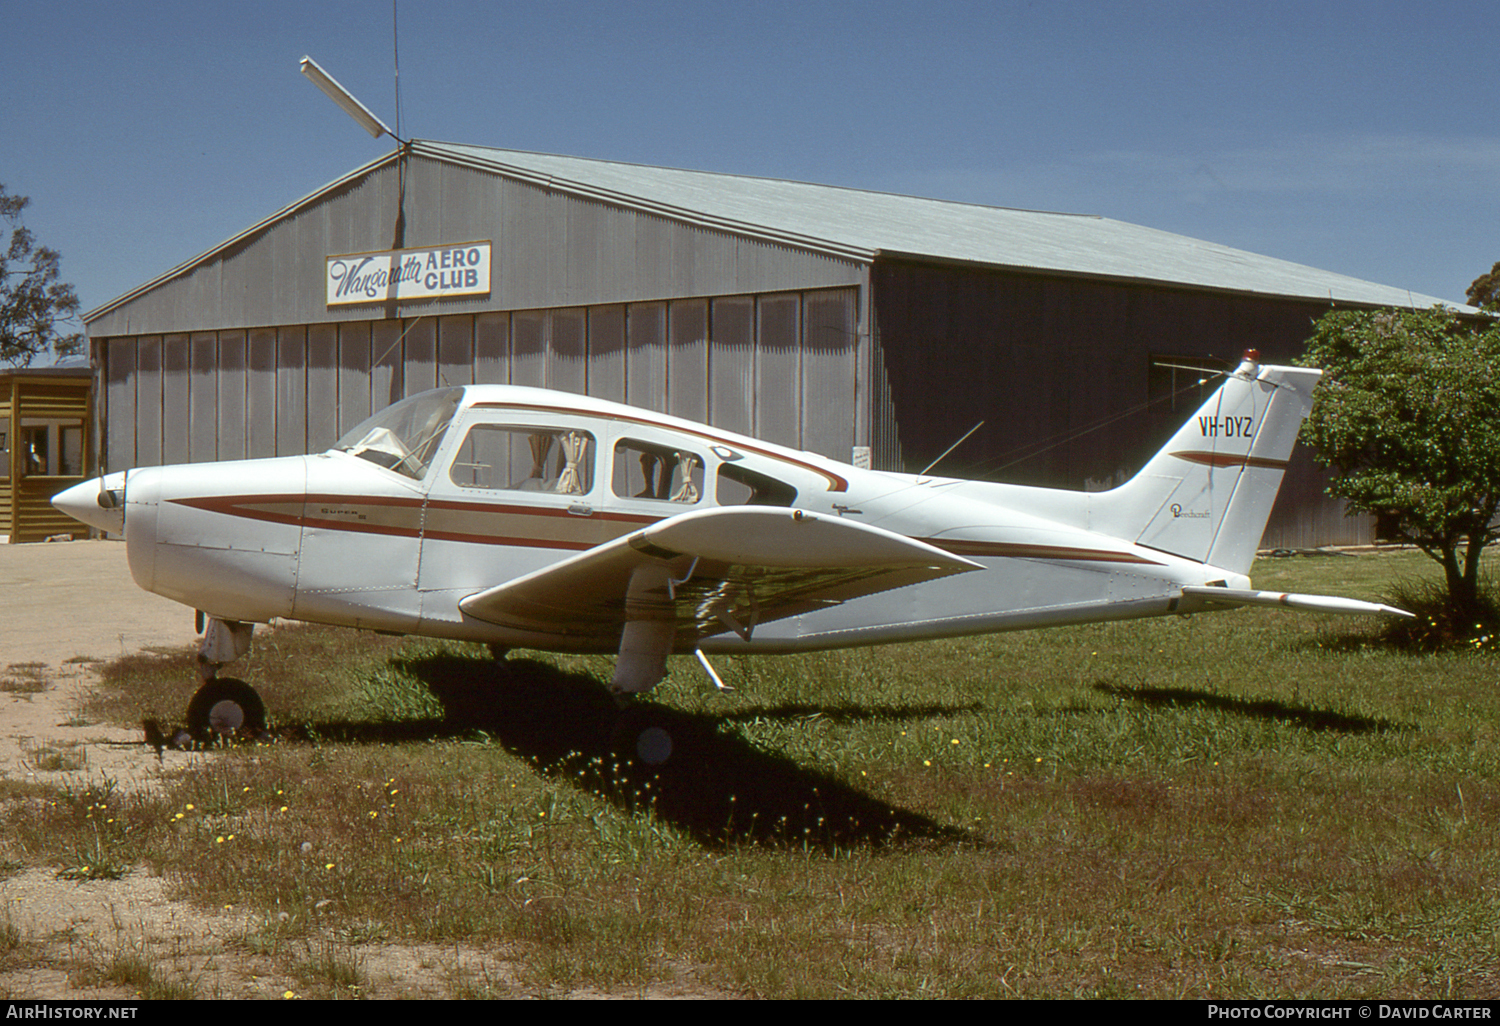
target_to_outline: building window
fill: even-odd
[[[17,441],[20,447],[20,473],[24,476],[82,477],[84,470],[84,430],[82,422],[36,418],[23,418]],[[5,455],[5,466],[9,465],[9,451]]]

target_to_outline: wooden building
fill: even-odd
[[[52,507],[49,500],[60,491],[83,480],[92,462],[89,442],[92,422],[92,374],[88,367],[21,368],[0,373],[0,542],[36,542],[61,535],[84,538],[89,529]]]

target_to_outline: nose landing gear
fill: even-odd
[[[190,701],[187,711],[188,730],[194,740],[201,743],[223,738],[257,738],[266,732],[265,706],[253,687],[240,679],[215,677],[202,685]]]
[[[204,681],[189,703],[187,710],[187,728],[192,740],[200,744],[228,738],[257,739],[266,733],[265,705],[255,689],[241,679],[217,677],[219,667],[249,652],[254,624],[208,617],[205,630],[204,615],[199,612],[199,625],[203,635],[198,654],[198,670]]]

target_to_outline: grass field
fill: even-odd
[[[50,802],[7,802],[0,859],[87,876],[145,866],[206,907],[250,908],[254,923],[237,942],[270,957],[300,960],[312,995],[357,991],[365,946],[399,941],[504,950],[522,975],[504,987],[455,979],[454,996],[594,990],[629,993],[666,980],[759,997],[1500,997],[1499,790],[1497,657],[1482,650],[1411,656],[1382,648],[1371,624],[1272,610],[1250,610],[815,655],[719,661],[734,694],[716,695],[691,659],[679,659],[649,703],[674,735],[673,757],[656,771],[616,763],[619,719],[603,688],[611,660],[518,655],[498,668],[480,649],[311,629],[269,631],[237,672],[261,688],[282,740],[231,750],[172,780],[162,793],[124,795],[107,781],[75,782]],[[1433,576],[1426,558],[1408,553],[1264,560],[1255,567],[1256,586],[1379,598],[1397,579]],[[129,723],[151,714],[177,720],[193,684],[189,657],[141,656],[111,665],[93,715]]]

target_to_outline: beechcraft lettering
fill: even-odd
[[[124,535],[131,572],[139,586],[197,609],[205,625],[198,660],[203,682],[187,710],[192,736],[264,732],[265,709],[252,686],[217,673],[250,649],[254,624],[284,619],[484,643],[498,659],[514,648],[617,655],[610,689],[622,705],[662,681],[670,655],[695,655],[720,687],[707,655],[788,653],[1262,605],[1345,613],[1408,614],[1368,601],[1253,590],[1249,572],[1319,371],[1261,364],[1249,355],[1131,480],[1107,492],[1070,491],[871,470],[653,412],[580,395],[515,386],[475,385],[422,392],[378,412],[321,454],[116,471],[58,494],[53,505],[98,529]],[[648,762],[668,757],[658,735]]]
[[[1200,416],[1197,418],[1201,437],[1208,438],[1252,438],[1254,429],[1254,416]]]
[[[1170,508],[1173,518],[1202,519],[1210,519],[1212,515],[1206,511],[1190,511],[1183,508],[1181,504],[1173,503]]]

